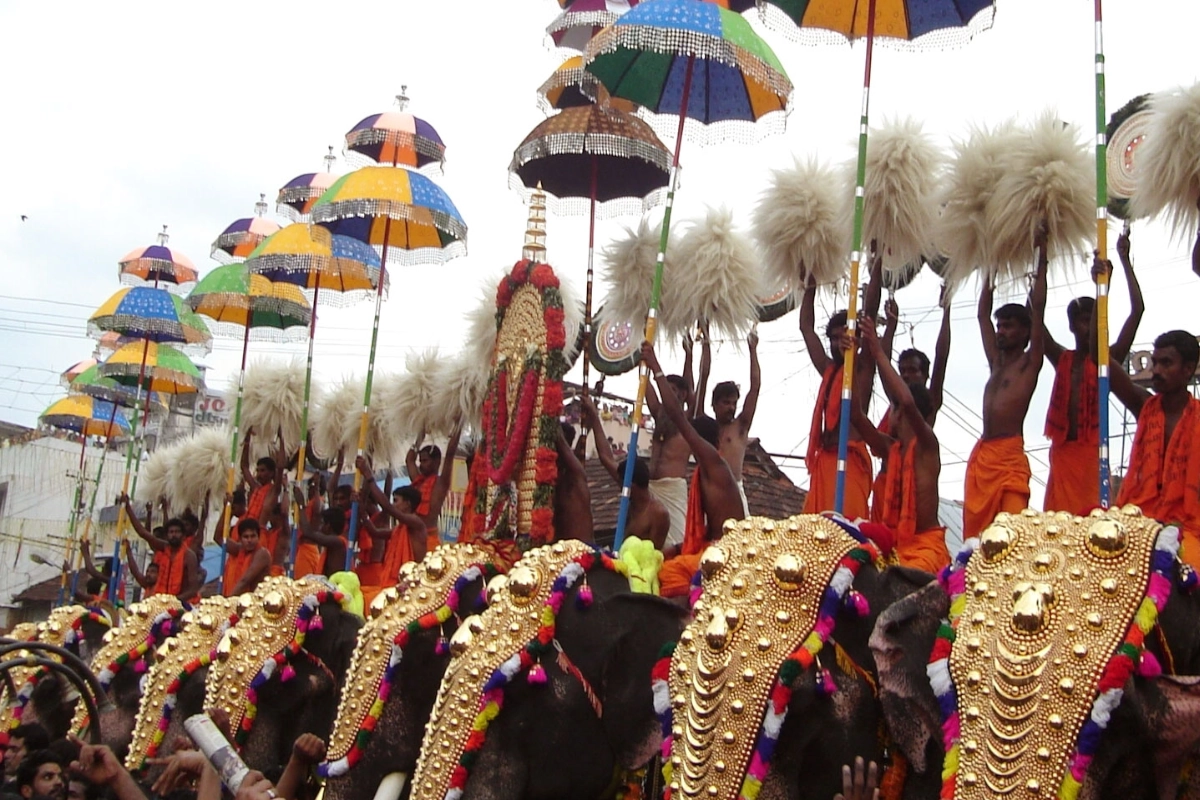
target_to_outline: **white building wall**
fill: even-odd
[[[54,568],[35,564],[30,559],[30,553],[37,553],[52,563],[60,564],[66,552],[71,506],[76,487],[81,443],[50,435],[29,434],[0,444],[0,492],[5,496],[0,511],[0,607],[11,604],[12,598],[30,585],[51,577],[58,571]],[[96,508],[112,504],[121,488],[125,453],[109,451],[107,455]],[[82,500],[85,510],[99,465],[106,451],[90,445],[86,451],[84,472],[87,478]],[[93,540],[103,548],[100,552],[110,552],[112,544],[93,522]]]

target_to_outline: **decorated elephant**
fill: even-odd
[[[489,596],[489,607],[481,616],[466,620],[451,640],[452,659],[442,683],[413,778],[412,797],[514,798],[599,797],[610,788],[617,768],[638,768],[653,756],[661,740],[649,676],[663,646],[678,639],[687,615],[682,609],[660,598],[630,592],[627,579],[608,556],[574,540],[530,550]]]
[[[299,580],[277,577],[265,579],[251,595],[239,599],[237,623],[222,638],[205,680],[204,708],[220,708],[229,715],[230,729],[246,763],[258,770],[272,771],[288,762],[295,739],[308,732],[324,738],[332,727],[340,689],[344,683],[362,620],[342,608],[343,595],[322,577],[310,576]]]
[[[884,568],[878,550],[856,527],[843,520],[803,514],[783,520],[756,518],[727,523],[723,538],[701,554],[701,581],[691,621],[669,661],[656,670],[656,698],[663,722],[664,778],[674,798],[830,798],[841,789],[842,767],[859,756],[885,764],[889,752],[876,692],[875,668],[868,643],[877,615],[895,601],[912,594],[933,579],[928,573],[897,567]]]
[[[454,633],[463,617],[480,612],[485,606],[485,581],[497,574],[492,551],[471,545],[450,543],[433,550],[422,562],[404,566],[400,584],[376,597],[369,621],[362,627],[327,748],[327,760],[318,770],[327,779],[325,796],[331,800],[376,797],[385,776],[399,774],[388,783],[392,790],[381,797],[392,798],[414,770],[429,716],[450,657],[447,638]]]
[[[897,602],[880,616],[870,643],[879,669],[880,697],[893,743],[908,761],[910,775],[923,789],[911,796],[973,798],[1013,795],[1135,799],[1176,797],[1186,762],[1195,757],[1200,739],[1200,683],[1196,678],[1161,675],[1162,669],[1182,675],[1200,673],[1200,645],[1192,577],[1177,561],[1178,531],[1145,518],[1132,506],[1082,518],[1060,513],[1001,514],[976,540],[969,540],[942,581]]]
[[[7,740],[7,731],[19,723],[37,722],[44,726],[53,738],[65,736],[69,729],[78,692],[68,679],[48,668],[35,666],[21,666],[9,672],[17,695],[9,699],[6,689],[0,696],[0,739]],[[101,648],[105,635],[112,629],[112,620],[103,609],[72,605],[54,609],[47,620],[33,625],[21,638],[63,648],[77,656],[87,666]],[[61,663],[61,657],[41,651],[34,653]]]
[[[117,752],[125,753],[141,699],[141,679],[158,657],[158,649],[176,630],[184,611],[182,603],[174,596],[162,594],[153,596],[131,606],[119,625],[107,631],[103,637],[103,644],[91,659],[91,668],[110,703],[100,714],[99,721],[101,740]],[[70,729],[78,735],[83,735],[91,723],[85,703],[76,703]]]

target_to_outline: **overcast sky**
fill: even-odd
[[[465,330],[460,315],[477,300],[479,284],[519,258],[525,213],[519,197],[507,188],[510,153],[541,117],[534,91],[562,58],[544,47],[543,29],[559,9],[551,0],[400,2],[332,5],[301,2],[218,2],[88,4],[0,3],[0,155],[5,165],[0,212],[0,419],[28,425],[59,395],[58,372],[91,353],[85,319],[118,287],[116,259],[170,225],[171,243],[208,271],[210,244],[224,227],[297,174],[320,169],[327,144],[340,148],[345,131],[364,116],[388,109],[401,84],[409,85],[410,110],[435,125],[448,146],[443,185],[469,225],[469,255],[439,268],[412,267],[395,272],[381,327],[380,370],[401,370],[406,352],[436,345],[449,354],[460,347]],[[1033,116],[1048,107],[1092,133],[1094,114],[1092,3],[1087,0],[999,0],[995,26],[963,49],[941,52],[876,51],[872,120],[911,114],[947,145],[972,123]],[[797,86],[786,135],[751,145],[739,143],[703,148],[685,144],[677,220],[698,217],[705,203],[727,203],[744,226],[773,167],[789,164],[793,154],[839,162],[853,156],[862,76],[862,46],[806,47],[770,30],[764,33]],[[1109,113],[1136,95],[1196,81],[1195,33],[1200,27],[1200,6],[1181,0],[1126,0],[1106,8]],[[754,431],[772,453],[802,454],[819,381],[801,345],[794,313],[763,327],[764,390]],[[961,497],[962,464],[976,440],[985,369],[969,288],[957,301],[946,407],[937,424],[944,448],[943,495]],[[1133,250],[1149,306],[1138,342],[1172,327],[1200,328],[1193,320],[1200,283],[1189,271],[1190,242],[1171,242],[1161,225],[1137,224]],[[318,381],[365,373],[371,306],[321,310],[316,351]],[[933,349],[938,281],[927,273],[898,296],[904,320],[897,346]],[[583,220],[549,219],[549,261],[582,286],[587,247]],[[1051,331],[1066,339],[1065,305],[1073,295],[1091,292],[1086,267],[1080,262],[1055,265],[1048,312]],[[1046,369],[1025,428],[1035,474],[1034,501],[1040,502],[1045,456],[1041,433],[1052,374]],[[240,342],[218,341],[207,363],[212,385],[224,386],[236,368]],[[719,346],[713,378],[746,381],[745,358],[729,343]],[[253,347],[261,358],[303,357],[303,345]],[[1117,325],[1127,310],[1124,285],[1116,280],[1113,307]],[[619,234],[627,219],[600,225],[599,243]],[[611,380],[610,389],[632,395],[633,379]],[[798,461],[784,460],[799,483],[808,483]]]

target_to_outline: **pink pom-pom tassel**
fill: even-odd
[[[1162,667],[1156,656],[1150,650],[1143,650],[1138,667],[1138,674],[1143,677],[1150,678],[1156,678],[1162,675]]]
[[[527,676],[527,682],[531,685],[544,685],[547,681],[547,676],[543,667],[539,664],[534,664],[530,669]]]
[[[314,631],[312,632],[323,630],[323,621],[322,616],[318,614],[312,617],[308,624],[308,631]]]
[[[870,614],[870,604],[866,597],[861,593],[852,589],[846,594],[845,605],[855,616],[862,618]]]
[[[577,594],[576,601],[577,607],[581,609],[585,609],[591,606],[594,600],[593,592],[590,586],[585,583],[579,590]]]
[[[832,675],[828,669],[822,668],[817,673],[817,687],[818,691],[825,695],[830,696],[837,692],[837,687]]]
[[[288,665],[283,668],[281,675],[281,681],[286,682],[295,678],[296,674],[291,665]]]
[[[142,674],[146,672],[148,668],[146,663],[144,659],[139,659],[134,662],[133,669],[136,674]]]

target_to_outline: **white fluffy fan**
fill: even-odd
[[[1038,118],[1017,140],[987,207],[987,215],[994,266],[998,274],[1015,277],[1027,274],[1034,264],[1033,238],[1043,220],[1048,226],[1047,249],[1051,258],[1072,253],[1082,254],[1088,251],[1095,234],[1095,191],[1093,154],[1077,126],[1064,124],[1050,111]]]
[[[175,458],[176,445],[169,444],[157,448],[140,468],[135,499],[141,503],[149,502],[157,504],[160,498],[167,497],[171,494],[171,465]]]
[[[405,443],[410,444],[427,435],[435,435],[442,431],[431,428],[431,416],[434,406],[434,395],[439,373],[439,359],[436,349],[422,353],[410,353],[406,358],[406,371],[389,380],[380,390],[376,401],[371,404],[377,406],[382,435],[396,448]]]
[[[958,286],[980,269],[991,272],[994,264],[988,225],[987,208],[1020,136],[1014,121],[1008,121],[994,128],[972,126],[967,139],[953,143],[955,156],[946,173],[941,200],[944,209],[935,228],[936,248],[948,258],[944,278],[948,286]]]
[[[313,448],[322,458],[335,458],[339,449],[345,449],[346,469],[353,469],[353,461],[357,448],[364,391],[364,381],[360,379],[344,379],[324,395],[311,412]],[[372,456],[377,464],[390,463],[394,454],[393,446],[383,434],[379,411],[381,395],[386,397],[393,389],[395,376],[375,374],[372,401],[368,415],[368,431],[365,451]]]
[[[231,431],[223,427],[202,428],[175,446],[174,456],[171,466],[171,490],[169,496],[173,512],[177,514],[185,508],[191,508],[197,515],[203,510],[206,499],[210,504],[222,501],[226,491],[231,442]]]
[[[466,314],[468,332],[464,350],[466,357],[478,364],[485,370],[489,370],[494,354],[497,333],[496,318],[496,301],[500,276],[486,278],[482,286],[479,300]]]
[[[292,454],[298,449],[301,431],[305,369],[303,363],[259,361],[252,364],[247,370],[245,380],[241,430],[245,431],[253,428],[256,435],[255,439],[260,446],[273,448],[277,431],[282,430],[286,450]],[[236,393],[236,383],[230,389]]]
[[[637,325],[645,320],[649,308],[662,226],[651,227],[644,218],[636,230],[626,227],[624,235],[610,242],[601,253],[604,263],[603,277],[609,288],[603,303],[605,319],[631,322]],[[667,329],[685,329],[696,321],[686,319],[676,320],[678,280],[676,276],[675,237],[671,238],[665,261],[660,308],[660,325]]]
[[[1138,150],[1135,191],[1131,199],[1131,209],[1137,217],[1165,214],[1175,236],[1190,236],[1200,222],[1200,210],[1196,205],[1200,200],[1200,82],[1189,87],[1152,95],[1148,104],[1152,113],[1144,142]]]
[[[714,209],[709,207],[705,219],[695,221],[682,237],[675,249],[675,268],[672,276],[677,285],[674,293],[676,305],[672,309],[674,319],[691,321],[706,320],[712,333],[740,340],[757,321],[759,300],[763,293],[763,278],[757,253],[749,240],[735,229],[732,212],[727,208]],[[669,335],[681,334],[680,330],[666,330]]]
[[[764,256],[766,284],[773,287],[789,285],[801,290],[812,276],[821,286],[836,284],[847,272],[851,240],[847,209],[851,198],[842,191],[843,185],[833,170],[813,160],[802,162],[797,159],[792,167],[773,171],[771,184],[764,193],[754,212],[752,232]]]
[[[462,427],[479,428],[481,407],[487,388],[490,375],[488,363],[477,360],[468,352],[450,359],[444,359],[439,363],[429,424],[431,429],[449,432]]]
[[[574,283],[561,273],[556,270],[560,285],[560,294],[563,306],[564,316],[565,347],[564,356],[568,364],[572,364],[579,354],[580,335],[582,330],[585,314],[585,301],[576,290]]]
[[[870,132],[867,148],[864,194],[863,237],[864,251],[874,241],[879,249],[884,270],[898,271],[932,251],[933,232],[938,213],[938,183],[943,165],[942,155],[931,138],[923,132],[921,124],[909,118],[891,123]],[[851,162],[848,173],[849,181],[848,194],[853,197],[857,162]]]

